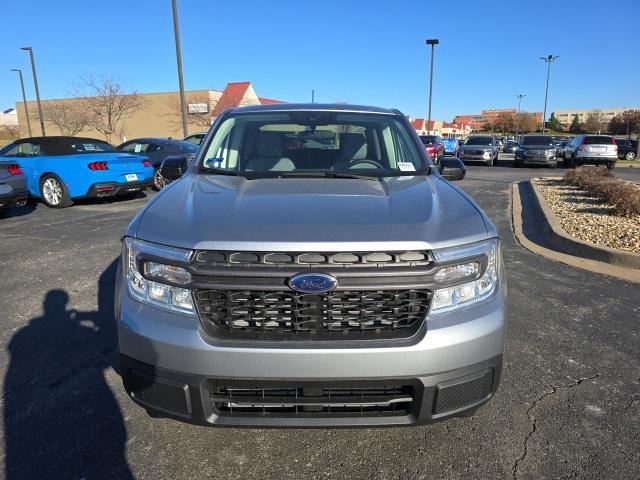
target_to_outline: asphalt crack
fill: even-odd
[[[520,465],[525,459],[528,453],[528,445],[530,440],[537,430],[537,420],[533,413],[535,409],[541,401],[550,396],[555,394],[560,390],[572,388],[580,385],[585,381],[594,379],[601,376],[601,374],[596,374],[591,376],[578,379],[569,384],[560,385],[551,387],[551,389],[538,396],[527,410],[526,414],[529,420],[531,427],[529,434],[525,438],[523,445],[523,451],[521,456],[517,458],[513,466],[512,475],[513,480],[517,480],[518,474],[518,469]]]

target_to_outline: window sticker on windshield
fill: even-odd
[[[226,158],[212,158],[207,161],[207,165],[214,168],[219,168],[223,166],[225,159]]]
[[[83,146],[85,151],[95,151],[96,149],[95,145],[91,144],[86,144],[86,142]]]
[[[401,171],[405,172],[410,171],[416,171],[415,166],[410,162],[398,162],[398,166],[400,170]]]
[[[140,144],[136,144],[134,148],[134,152],[136,153],[140,153],[142,150],[142,145]]]

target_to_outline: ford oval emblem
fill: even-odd
[[[319,273],[302,273],[294,276],[289,279],[288,284],[290,288],[296,291],[304,293],[324,293],[335,289],[338,284],[338,280],[331,275]]]

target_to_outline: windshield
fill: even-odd
[[[466,140],[465,145],[491,145],[493,142],[491,137],[471,137]]]
[[[525,136],[522,140],[522,145],[528,145],[549,146],[553,146],[554,144],[552,137],[548,136]]]
[[[200,166],[220,173],[237,174],[254,177],[265,176],[294,176],[315,175],[334,176],[341,173],[345,174],[377,177],[401,175],[413,175],[417,172],[425,173],[425,165],[422,154],[407,127],[393,116],[382,114],[333,112],[327,111],[297,111],[293,112],[267,112],[238,114],[227,118],[219,125],[202,159]]]
[[[190,153],[194,153],[198,151],[199,149],[199,143],[195,144],[189,141],[179,140],[174,140],[173,143],[176,147],[185,152]]]
[[[438,141],[438,137],[437,136],[429,135],[421,135],[420,138],[425,145],[432,144]]]

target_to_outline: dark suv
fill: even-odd
[[[544,135],[527,135],[522,138],[515,151],[514,167],[521,167],[525,164],[534,164],[548,166],[555,169],[557,165],[557,148],[552,137]]]
[[[638,140],[630,139],[616,139],[617,144],[618,148],[618,158],[632,161],[636,159],[637,152],[638,148]]]

